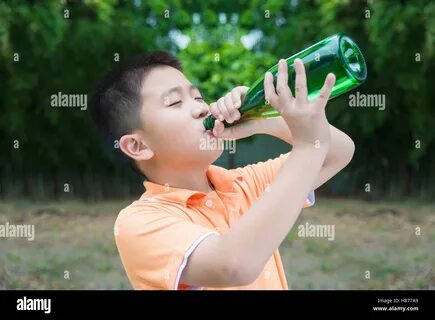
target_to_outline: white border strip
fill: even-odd
[[[209,236],[214,234],[219,235],[219,233],[217,232],[210,232],[203,235],[197,239],[187,251],[184,256],[183,260],[177,273],[177,276],[175,281],[174,290],[178,290],[179,282],[183,271],[187,264],[188,260],[190,256],[197,247],[203,240]],[[189,287],[190,290],[202,290],[202,287]]]
[[[312,191],[308,194],[307,199],[309,207],[310,206],[314,205],[315,201],[315,193],[316,192]]]

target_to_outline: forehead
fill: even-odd
[[[152,69],[145,77],[142,87],[142,95],[149,97],[153,96],[155,97],[159,97],[166,92],[171,89],[179,86],[188,88],[191,84],[190,82],[181,71],[169,66],[157,66]]]

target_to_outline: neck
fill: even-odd
[[[147,177],[151,182],[163,185],[167,184],[171,187],[179,188],[184,189],[193,190],[206,193],[212,192],[214,189],[208,179],[206,172],[207,172],[207,168],[199,170],[197,168],[191,170],[184,168],[182,170],[178,170],[171,168],[166,168],[163,170],[157,168],[149,170],[147,170],[151,172],[146,174]]]

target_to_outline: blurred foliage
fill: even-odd
[[[434,195],[435,115],[434,111],[435,93],[430,84],[434,82],[435,2],[428,0],[402,1],[301,0],[241,1],[184,1],[142,0],[24,1],[10,1],[0,2],[0,126],[2,130],[0,137],[0,195],[9,196],[62,197],[64,182],[72,183],[74,195],[93,198],[118,195],[124,196],[138,191],[138,179],[123,165],[118,163],[103,149],[87,114],[77,108],[50,108],[50,96],[57,93],[88,94],[106,71],[115,63],[115,54],[123,59],[137,53],[155,49],[170,50],[182,59],[187,76],[200,87],[209,102],[218,98],[237,85],[249,85],[279,58],[286,57],[331,34],[341,31],[351,36],[360,45],[367,61],[369,73],[367,82],[357,90],[364,93],[386,94],[386,111],[348,107],[348,96],[344,95],[328,104],[329,121],[353,137],[357,147],[355,156],[349,168],[334,181],[340,185],[330,185],[332,189],[348,194],[364,193],[364,183],[376,185],[373,196],[398,196],[409,195],[429,197]],[[242,45],[247,36],[255,40],[252,47]],[[177,42],[181,35],[190,41],[186,47]],[[416,140],[420,141],[420,148],[415,148]]]

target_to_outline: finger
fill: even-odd
[[[278,95],[283,96],[286,98],[292,98],[292,94],[290,89],[288,86],[288,67],[286,61],[283,59],[281,59],[278,64],[278,72],[276,90],[278,94]]]
[[[220,137],[223,133],[225,129],[223,122],[216,120],[215,121],[214,126],[212,131],[214,136],[216,137]]]
[[[232,98],[232,95],[233,94],[229,93],[224,97],[224,102],[227,109],[231,117],[232,122],[233,122],[239,119],[240,114],[236,108],[235,109],[235,104]]]
[[[228,127],[224,127],[224,123],[215,120],[215,126],[213,130],[213,134],[216,138],[227,139],[234,139],[236,140],[251,136],[253,133],[253,123],[249,121],[244,122],[233,126]]]
[[[225,121],[229,123],[231,123],[231,116],[229,111],[226,107],[225,102],[223,97],[219,99],[218,98],[217,104],[217,108],[218,106],[219,111],[223,116]]]
[[[242,102],[244,98],[249,90],[249,87],[245,86],[241,86],[237,87],[237,88],[240,93],[241,98]]]
[[[296,99],[297,104],[300,105],[307,102],[308,98],[307,97],[307,88],[306,79],[305,68],[303,63],[301,59],[295,59],[294,64],[296,71],[295,91]]]
[[[278,97],[275,91],[274,85],[273,82],[273,76],[271,72],[266,72],[264,79],[264,85],[265,95],[266,101],[267,101],[274,107],[278,105],[277,103]]]
[[[210,104],[210,111],[211,113],[215,118],[221,120],[219,121],[224,121],[224,117],[220,112],[217,106],[217,104],[218,103],[214,102]]]
[[[323,86],[321,89],[316,101],[316,105],[320,107],[325,107],[329,98],[335,83],[336,78],[334,74],[333,73],[329,73],[326,78]]]
[[[232,90],[231,93],[232,100],[236,109],[240,108],[241,104],[241,92],[238,90]]]

